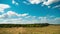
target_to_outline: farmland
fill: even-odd
[[[53,25],[48,25],[50,26],[42,27],[18,27],[6,28],[0,28],[0,34],[60,34],[60,25],[55,25],[57,26]]]

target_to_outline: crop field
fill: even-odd
[[[0,28],[0,34],[60,34],[60,26],[49,25],[51,26],[41,27],[18,27],[6,28]]]

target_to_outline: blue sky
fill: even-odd
[[[0,0],[0,22],[1,24],[21,24],[22,23],[22,24],[45,23],[47,22],[47,23],[51,23],[51,24],[60,24],[60,0]],[[14,22],[15,20],[16,22]],[[5,22],[7,22],[5,23]],[[5,20],[6,19],[6,20]],[[3,21],[3,22],[2,22]],[[17,23],[18,22],[18,23]]]

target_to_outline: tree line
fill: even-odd
[[[39,23],[35,24],[0,24],[0,27],[44,27],[50,25],[47,23]]]

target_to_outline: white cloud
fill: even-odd
[[[22,2],[25,4],[29,5],[31,4],[25,1]]]
[[[53,3],[59,2],[60,0],[49,0],[42,3],[45,5],[49,5]]]
[[[12,3],[15,4],[15,2],[16,1],[12,0]]]
[[[42,0],[27,0],[32,4],[38,4],[42,2]]]
[[[12,0],[12,4],[19,5],[19,3],[14,0]]]
[[[45,5],[49,7],[48,8],[52,7],[50,5],[54,3],[59,2],[60,0],[46,0],[48,1],[44,0],[29,0],[27,1],[31,4],[38,4],[42,3],[42,7],[43,6]],[[27,4],[26,1],[25,3]]]
[[[23,3],[27,4],[27,5],[30,5],[30,4],[38,4],[44,1],[43,0],[27,0],[27,1],[23,1]],[[44,0],[45,1],[45,0]],[[28,2],[27,2],[28,1]]]
[[[17,13],[13,11],[9,11],[6,13],[2,13],[4,14],[0,15],[0,18],[6,18],[17,17],[24,17],[28,16],[28,13],[20,14]]]
[[[51,4],[55,3],[60,1],[60,0],[29,0],[22,2],[28,5],[33,4],[38,4],[42,3],[41,7],[42,6],[46,6],[45,5],[49,7],[47,8],[51,8]],[[28,2],[27,3],[27,1],[28,1]]]
[[[57,23],[60,23],[60,17],[53,18],[52,16],[48,16],[48,17],[47,16],[44,16],[44,17],[37,17],[37,16],[32,16],[25,13],[24,14],[17,14],[16,12],[12,12],[12,11],[8,12],[9,14],[6,13],[2,15],[0,15],[0,24],[34,24],[34,23],[50,23],[51,24],[52,23],[52,24],[57,24]],[[13,15],[13,16],[16,15],[16,17],[18,17],[18,18],[12,18],[12,16],[11,15]],[[7,17],[11,16],[11,18],[6,18]],[[8,14],[9,16],[7,16]],[[20,15],[20,16],[17,16]],[[17,14],[17,15],[16,14]],[[22,15],[23,15],[23,16]],[[22,16],[22,17],[21,17]],[[5,18],[5,19],[4,19]]]
[[[48,23],[48,21],[47,17],[39,17],[40,21],[40,23]]]
[[[28,2],[30,2],[32,4],[37,4],[47,1],[45,0],[28,0]]]
[[[39,17],[40,21],[40,23],[45,23],[56,24],[60,24],[60,17],[52,17],[48,16],[50,17]]]
[[[3,20],[5,19],[0,19],[0,24],[16,24],[20,23],[21,19],[17,19],[19,18],[15,19],[7,19]]]
[[[9,15],[19,15],[13,11],[8,11],[7,14],[7,15],[11,16]]]
[[[0,12],[2,12],[3,13],[5,9],[10,8],[10,6],[6,4],[0,4]]]
[[[60,0],[27,0],[28,2],[32,4],[39,4],[40,3],[44,4],[44,5],[49,5],[53,3],[59,2]],[[28,3],[24,1],[24,3]],[[42,3],[43,2],[43,3]]]
[[[0,15],[0,19],[7,18],[11,18],[13,16],[17,16],[18,14],[12,11],[8,11],[7,13],[2,13],[4,14]]]
[[[0,19],[5,17],[4,16],[4,15],[0,15]]]
[[[2,13],[4,14],[0,15],[0,24],[22,24],[24,20],[25,23],[25,20],[23,18],[27,17],[29,15],[27,13],[21,14],[19,14],[13,11],[9,11],[6,13]],[[12,18],[15,17],[17,18]]]
[[[60,23],[60,17],[57,18],[56,17],[54,22],[56,23]]]
[[[20,16],[27,16],[29,14],[25,13]]]
[[[28,13],[19,14],[13,11],[9,11],[7,13],[4,13],[2,15],[0,15],[0,24],[33,24],[33,23],[51,23],[54,24],[55,23],[56,24],[56,23],[60,23],[60,17],[52,18],[52,16],[47,17],[47,16],[44,16],[44,17],[31,16],[31,15],[29,15]],[[2,7],[6,9],[5,7]],[[13,18],[13,17],[16,17],[16,18]],[[9,6],[10,7],[10,6]],[[52,19],[51,18],[52,18]]]
[[[60,5],[57,5],[53,7],[51,8],[59,8],[60,6]]]
[[[48,23],[53,24],[60,24],[60,17],[57,17],[48,21],[50,22]]]
[[[27,1],[23,1],[23,3],[28,4],[30,3],[30,4],[39,4],[43,2],[46,2],[46,0],[27,0]],[[27,2],[27,1],[29,1]]]

